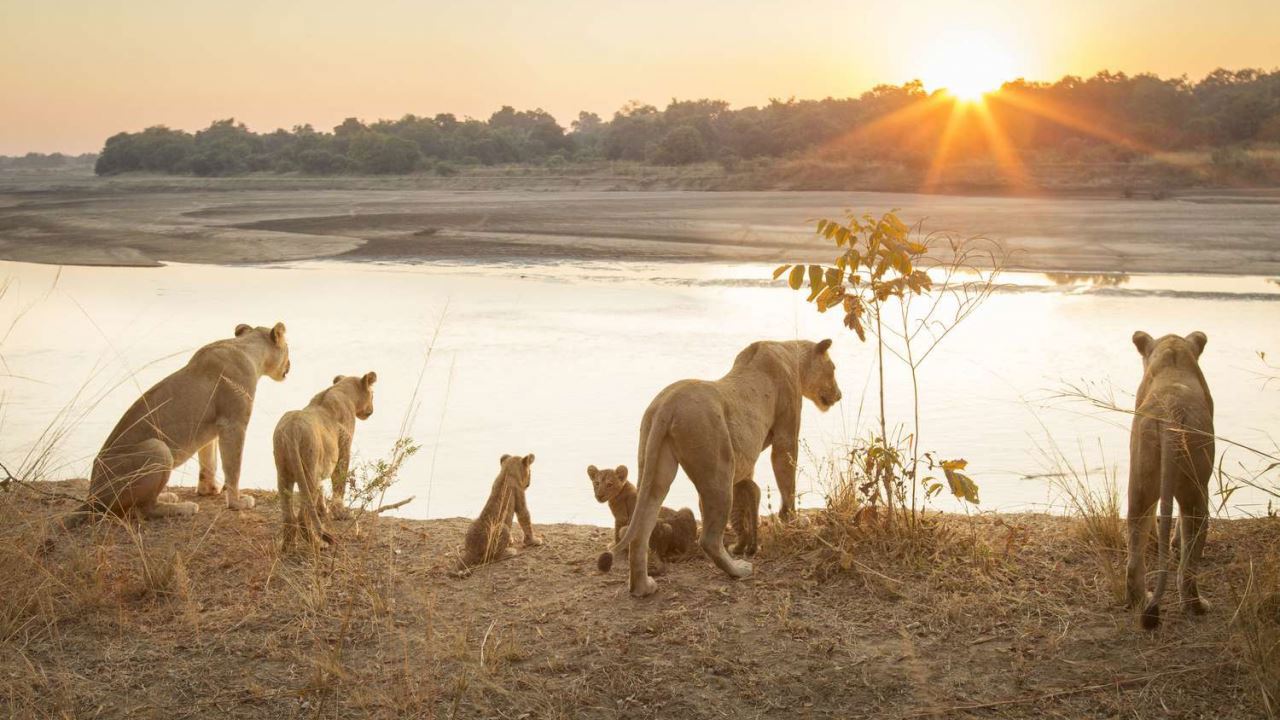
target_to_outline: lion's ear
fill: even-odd
[[[234,337],[239,337],[254,328],[250,325],[242,323],[237,325],[234,332]]]
[[[619,479],[625,481],[627,478],[628,472],[628,468],[624,465],[619,465],[616,469],[616,473]]]
[[[1132,337],[1132,341],[1139,353],[1145,357],[1149,352],[1154,342],[1153,338],[1148,333],[1141,331],[1136,331]]]
[[[531,453],[523,457],[523,463],[525,467],[529,466],[533,463],[535,458],[534,454]]]
[[[335,385],[339,383],[343,378],[344,376],[340,375],[336,375],[333,379],[333,384]]]
[[[367,388],[371,386],[376,383],[377,379],[376,372],[370,371],[363,376],[362,381],[363,385]]]
[[[1191,344],[1195,350],[1197,358],[1202,354],[1207,342],[1207,335],[1203,332],[1199,331],[1195,331],[1185,337],[1186,341]]]
[[[832,343],[832,339],[825,339],[817,343],[815,350],[819,355],[828,351]]]
[[[285,334],[286,330],[285,325],[281,322],[277,322],[271,330],[271,339],[276,345],[283,346],[285,342]]]
[[[505,463],[511,456],[508,454],[503,454],[500,459],[500,464],[505,464]]]
[[[597,467],[593,465],[589,465],[587,469],[587,474],[592,481],[596,481],[599,473],[599,471]]]

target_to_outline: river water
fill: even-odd
[[[817,315],[798,294],[768,282],[772,267],[758,264],[593,262],[408,264],[319,261],[267,266],[170,265],[162,268],[92,268],[0,263],[9,288],[0,300],[4,369],[0,455],[12,469],[55,438],[46,467],[49,478],[82,477],[108,431],[141,390],[179,367],[200,344],[231,335],[237,323],[287,323],[294,369],[285,383],[261,380],[246,448],[243,487],[274,488],[270,432],[281,413],[302,406],[336,374],[378,373],[375,415],[357,426],[355,449],[361,459],[383,456],[404,427],[423,449],[409,460],[388,500],[416,496],[399,514],[412,517],[474,516],[482,507],[502,453],[537,453],[529,502],[535,522],[611,523],[607,508],[594,502],[585,467],[635,463],[638,420],[653,395],[674,379],[720,377],[741,348],[756,339],[831,338],[845,400],[825,415],[805,403],[799,485],[802,506],[820,506],[827,480],[819,467],[871,430],[876,395],[874,345],[860,343],[835,314]],[[921,447],[943,458],[965,458],[981,490],[980,510],[1061,510],[1063,502],[1046,477],[1057,469],[1044,455],[1053,445],[1092,475],[1116,473],[1122,490],[1127,472],[1128,417],[1063,396],[1073,386],[1130,407],[1142,366],[1129,338],[1138,328],[1157,335],[1204,330],[1210,339],[1201,363],[1216,400],[1218,434],[1274,453],[1280,436],[1280,384],[1267,385],[1259,350],[1280,355],[1280,286],[1267,277],[1142,275],[1096,278],[1006,274],[1000,290],[944,340],[920,369]],[[891,426],[910,420],[910,383],[899,364],[892,364],[886,382]],[[1227,511],[1233,515],[1265,513],[1267,494],[1246,489],[1233,495]],[[1227,468],[1259,466],[1250,453],[1219,443]],[[697,506],[692,485],[681,477],[666,504]],[[756,477],[777,498],[766,453]],[[173,483],[195,485],[195,462],[176,471]],[[957,502],[941,497],[936,506],[956,510]]]

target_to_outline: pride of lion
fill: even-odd
[[[606,573],[617,556],[627,560],[630,593],[638,598],[652,594],[665,563],[688,555],[695,545],[729,578],[749,577],[758,541],[760,490],[753,477],[757,458],[768,448],[780,499],[779,522],[791,522],[796,514],[795,478],[803,400],[825,412],[842,399],[828,340],[817,341],[754,341],[737,355],[729,372],[717,380],[680,380],[660,391],[640,418],[636,484],[629,483],[627,467],[586,469],[597,501],[608,504],[614,520],[613,542],[596,561]],[[64,532],[99,514],[153,518],[196,514],[200,507],[164,491],[173,470],[196,455],[199,462],[198,495],[225,493],[228,510],[253,509],[254,497],[239,493],[242,451],[259,378],[284,381],[291,367],[284,323],[269,327],[237,326],[232,337],[201,346],[184,366],[154,385],[127,409],[94,458],[87,500],[61,524]],[[1208,611],[1194,574],[1204,548],[1209,513],[1207,484],[1214,464],[1213,401],[1198,362],[1208,340],[1203,332],[1157,338],[1140,331],[1131,338],[1143,360],[1132,428],[1128,510],[1127,593],[1145,628],[1157,627],[1168,576],[1171,542],[1180,554],[1176,580],[1183,605],[1195,615]],[[338,376],[303,408],[285,413],[276,425],[273,440],[281,513],[282,548],[288,550],[301,532],[313,548],[334,542],[322,519],[346,519],[345,491],[356,422],[372,415],[375,372],[357,376]],[[484,509],[465,533],[454,574],[465,577],[478,567],[518,555],[512,540],[513,522],[519,521],[525,548],[544,544],[533,528],[528,501],[534,455],[502,455]],[[688,507],[677,511],[661,506],[680,467],[698,492],[702,528]],[[1154,592],[1147,593],[1144,555],[1155,520],[1158,552]],[[225,488],[216,486],[214,465],[221,455]],[[737,537],[732,552],[723,544],[729,524]],[[330,478],[333,492],[326,504],[322,480]],[[1173,532],[1173,501],[1181,509],[1177,530]]]

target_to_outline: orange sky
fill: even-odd
[[[607,116],[631,98],[662,105],[673,97],[726,99],[737,107],[783,97],[855,96],[875,84],[922,78],[931,89],[970,69],[1043,79],[1107,69],[1200,77],[1214,68],[1280,67],[1280,3],[1275,0],[1110,0],[969,2],[757,2],[726,0],[621,2],[578,0],[430,2],[403,0],[224,0],[194,3],[154,0],[0,0],[0,153],[97,151],[108,134],[158,124],[193,130],[232,115],[259,131],[305,123],[328,129],[349,115],[371,119],[450,112],[484,118],[501,104],[543,108],[566,124],[583,108]]]

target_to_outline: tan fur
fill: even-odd
[[[344,500],[346,479],[350,469],[351,445],[357,419],[365,420],[373,414],[373,386],[377,379],[376,373],[370,372],[361,377],[337,375],[329,387],[314,396],[304,409],[286,412],[279,421],[272,437],[283,525],[283,549],[290,549],[297,530],[302,529],[313,544],[322,540],[331,544],[332,538],[325,532],[321,518],[327,514],[320,484],[326,478],[331,478],[333,514],[340,518],[346,515]],[[292,509],[292,498],[296,484],[301,505],[296,515]]]
[[[1143,357],[1144,374],[1138,390],[1131,434],[1131,457],[1128,496],[1128,545],[1127,592],[1130,605],[1142,607],[1142,626],[1150,629],[1159,625],[1159,606],[1167,580],[1173,502],[1176,498],[1180,512],[1176,543],[1180,556],[1178,578],[1181,597],[1189,612],[1206,613],[1209,604],[1200,597],[1194,571],[1202,553],[1208,524],[1208,485],[1215,457],[1213,401],[1198,362],[1208,338],[1198,331],[1184,337],[1169,334],[1156,341],[1145,332],[1136,332],[1132,341]],[[1159,509],[1157,581],[1154,594],[1146,595],[1144,553],[1157,501]]]
[[[503,455],[500,460],[500,470],[492,485],[490,496],[480,515],[469,527],[458,569],[458,575],[466,575],[476,566],[508,558],[517,554],[517,550],[511,546],[511,530],[514,518],[518,518],[524,537],[524,545],[528,547],[542,545],[542,539],[534,533],[526,499],[526,492],[531,482],[531,465],[535,459],[533,453],[525,456]]]
[[[647,573],[648,542],[659,517],[659,510],[679,467],[683,468],[699,493],[703,524],[700,542],[704,551],[722,571],[734,578],[747,577],[751,571],[751,563],[733,559],[723,545],[723,533],[731,513],[758,515],[758,489],[754,494],[756,506],[746,507],[752,495],[750,487],[737,492],[736,483],[751,482],[756,460],[763,449],[772,447],[772,463],[781,498],[780,516],[786,521],[795,513],[795,469],[802,398],[808,398],[824,411],[842,398],[829,354],[830,340],[821,341],[755,342],[739,353],[730,372],[717,381],[682,380],[661,391],[645,412],[640,429],[638,499],[625,535],[599,559],[602,571],[611,567],[614,553],[630,554],[630,592],[637,597],[653,593],[657,585]],[[741,506],[734,509],[733,497],[740,491]]]
[[[218,491],[213,486],[215,449],[220,449],[226,485],[228,507],[234,510],[253,508],[253,497],[239,495],[239,480],[242,449],[258,381],[263,374],[281,382],[289,372],[290,364],[284,324],[278,323],[272,328],[238,325],[233,338],[216,341],[199,349],[185,366],[157,383],[132,404],[109,435],[94,461],[87,501],[70,524],[79,524],[92,513],[110,512],[119,515],[135,510],[148,518],[195,513],[197,504],[159,502],[172,470],[199,452],[202,494]]]
[[[688,554],[694,549],[697,538],[697,521],[690,509],[684,508],[678,511],[663,506],[659,512],[659,519],[649,542],[652,561],[651,574],[662,573],[664,563]],[[636,505],[637,491],[634,485],[627,480],[628,470],[624,464],[613,468],[598,469],[593,464],[587,468],[597,502],[608,503],[615,522],[615,541],[622,537]]]

